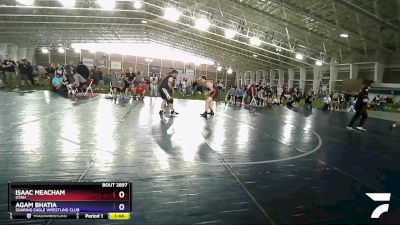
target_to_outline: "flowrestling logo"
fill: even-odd
[[[374,201],[381,202],[389,202],[390,200],[391,193],[366,193],[366,195]],[[388,212],[389,208],[389,203],[380,205],[372,212],[371,217],[373,219],[378,219],[383,213]]]

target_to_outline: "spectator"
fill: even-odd
[[[76,68],[76,73],[80,74],[80,75],[86,79],[89,79],[90,73],[90,72],[87,66],[85,65],[81,62],[79,62],[78,66]]]
[[[152,73],[151,77],[150,78],[150,92],[151,92],[150,96],[153,97],[157,97],[158,89],[158,78],[155,73]]]
[[[65,69],[67,77],[70,82],[74,82],[74,77],[73,77],[76,71],[75,68],[74,64],[73,66],[74,62],[72,61],[70,61],[68,65],[65,66]]]
[[[66,95],[68,92],[67,84],[68,86],[69,82],[68,84],[68,78],[67,78],[65,73],[64,68],[56,68],[55,71],[55,75],[52,80],[53,91],[54,91],[62,95]]]
[[[90,79],[94,80],[93,81],[92,85],[93,85],[95,89],[98,87],[100,79],[100,71],[95,65],[92,70],[90,72]]]
[[[232,103],[235,103],[236,89],[235,87],[231,86],[228,93],[228,101]]]
[[[35,85],[34,77],[35,73],[35,69],[34,68],[31,64],[31,63],[32,62],[26,61],[28,70],[28,76],[30,81],[32,85]]]
[[[330,111],[331,102],[332,100],[330,96],[328,95],[326,95],[323,100],[324,104],[323,110],[326,111]]]
[[[306,97],[305,102],[305,110],[307,110],[311,111],[312,109],[312,102],[314,99],[314,95],[312,94],[310,94]],[[311,93],[310,91],[309,93]]]
[[[135,93],[137,98],[140,100],[142,100],[144,97],[146,90],[146,85],[144,81],[143,81],[137,86],[136,91]]]
[[[45,77],[46,77],[47,73],[46,69],[42,66],[40,64],[37,68],[38,76],[38,83],[41,84]]]
[[[280,85],[277,89],[277,97],[279,100],[279,105],[282,101],[283,93],[283,89]]]
[[[26,83],[28,85],[26,86],[31,86],[30,80],[29,77],[29,73],[30,73],[27,61],[24,59],[18,64],[18,68],[20,72],[20,83],[21,87],[25,87]]]
[[[47,75],[48,75],[50,80],[52,80],[52,79],[55,75],[55,69],[53,65],[52,64],[48,64],[47,68],[46,66]]]
[[[1,66],[2,66],[5,75],[5,79],[4,82],[7,86],[11,87],[14,85],[14,81],[18,83],[18,79],[16,74],[16,70],[15,68],[17,64],[13,61],[9,55],[6,55],[6,59],[3,62]]]
[[[349,108],[346,110],[349,112],[355,112],[356,98],[352,96],[349,101],[350,103]]]
[[[73,82],[70,82],[69,80],[69,85],[67,85],[68,90],[68,94],[75,94],[77,92],[82,92],[84,88],[85,84],[87,80],[84,77],[77,73],[75,73],[72,78],[73,80]]]
[[[235,106],[237,102],[239,102],[239,106],[241,106],[243,99],[244,93],[243,88],[242,90],[239,86],[236,90],[235,101]]]

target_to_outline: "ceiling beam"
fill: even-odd
[[[349,9],[357,13],[359,13],[368,18],[372,19],[376,22],[380,24],[383,24],[388,27],[398,32],[400,32],[400,27],[382,18],[378,15],[367,10],[355,4],[348,0],[334,0]]]
[[[353,36],[357,36],[365,40],[369,43],[375,47],[379,48],[386,51],[388,53],[392,54],[396,53],[396,52],[383,46],[375,41],[368,38],[364,36],[360,36],[356,33],[340,26],[338,26],[317,16],[314,14],[309,13],[305,8],[300,9],[297,7],[290,5],[287,3],[281,0],[269,0],[277,4],[281,5],[295,13],[300,13],[316,20],[326,25],[326,26],[334,28],[339,34],[341,31],[345,31],[349,34]]]

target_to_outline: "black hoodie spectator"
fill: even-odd
[[[78,66],[76,68],[76,72],[86,79],[86,80],[89,79],[90,72],[86,65],[84,65],[81,61]]]
[[[357,98],[356,105],[355,104],[355,109],[356,111],[361,110],[365,110],[367,109],[368,99],[368,91],[367,93],[366,89],[363,89],[359,94]]]

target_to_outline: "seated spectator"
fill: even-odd
[[[74,82],[70,82],[69,86],[68,84],[67,86],[68,90],[68,94],[75,94],[77,92],[82,92],[84,89],[85,84],[87,81],[86,79],[79,74],[77,73],[76,72],[73,76],[73,78]]]
[[[350,96],[349,104],[349,108],[346,110],[349,112],[355,112],[355,107],[357,100],[356,98],[352,96],[351,98]]]
[[[235,106],[238,101],[239,103],[239,105],[240,107],[243,100],[244,92],[240,87],[236,89],[235,102]]]
[[[235,87],[230,86],[232,87],[230,88],[228,94],[228,99],[226,99],[232,103],[236,102],[235,101],[236,90]]]
[[[136,88],[136,92],[135,93],[139,100],[142,100],[143,99],[147,88],[146,89],[146,84],[145,82],[141,82]]]
[[[259,86],[257,92],[256,97],[258,107],[259,106],[263,106],[264,104],[263,96],[264,94],[263,89],[260,87]]]
[[[272,105],[280,105],[280,96],[278,96],[274,95],[272,98]]]
[[[124,77],[122,75],[118,75],[116,74],[111,83],[113,91],[114,96],[114,99],[116,99],[117,93],[120,92],[124,92],[126,84],[125,86],[125,84]]]
[[[68,93],[68,89],[67,86],[69,83],[64,71],[64,68],[57,68],[55,71],[55,75],[52,80],[52,90],[62,95],[66,95]]]
[[[292,109],[295,101],[295,97],[291,95],[290,95],[287,102],[287,107],[291,109],[291,107]]]

